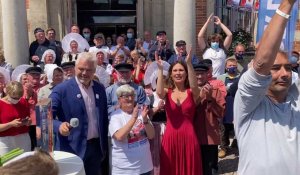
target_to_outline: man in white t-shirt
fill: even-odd
[[[101,33],[97,33],[94,37],[93,43],[94,41],[95,46],[89,48],[89,52],[97,52],[99,48],[100,49],[104,50],[107,54],[107,56],[104,60],[105,63],[109,63],[110,54],[109,56],[110,51],[109,47],[105,45],[105,38],[103,34]]]
[[[288,59],[288,54],[278,49],[280,45],[288,19],[288,16],[296,0],[282,0],[280,6],[270,22],[263,35],[255,57],[253,61],[253,67],[244,73],[239,82],[238,90],[235,96],[234,109],[234,118],[235,130],[238,141],[240,155],[239,160],[238,174],[247,175],[300,175],[300,109],[299,90],[295,87],[296,85],[291,86],[292,67]]]

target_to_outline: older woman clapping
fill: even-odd
[[[146,175],[151,174],[153,167],[150,150],[150,147],[148,139],[152,139],[154,136],[154,130],[153,126],[148,117],[148,108],[145,106],[142,107],[141,111],[139,111],[138,106],[134,104],[135,90],[131,86],[127,85],[123,85],[118,88],[116,92],[120,108],[111,115],[111,119],[109,125],[109,131],[112,138],[112,175],[120,174],[125,175],[139,175],[141,174]]]

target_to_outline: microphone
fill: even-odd
[[[77,118],[71,118],[70,123],[70,129],[75,128],[79,126],[79,119]]]

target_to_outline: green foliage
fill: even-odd
[[[252,40],[252,35],[248,32],[246,32],[246,31],[242,29],[239,29],[233,32],[233,38],[231,46],[228,51],[228,54],[226,55],[233,55],[234,53],[234,49],[237,44],[240,43],[246,46],[245,47],[245,48],[249,48],[250,44]],[[221,34],[225,40],[226,37],[226,34],[223,32]]]

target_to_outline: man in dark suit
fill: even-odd
[[[75,64],[75,77],[56,86],[50,96],[52,100],[53,117],[58,119],[54,121],[54,131],[58,133],[57,143],[54,149],[74,153],[83,159],[85,170],[87,175],[99,175],[103,174],[103,170],[105,169],[104,162],[107,152],[108,117],[107,110],[107,104],[104,86],[92,80],[96,69],[96,61],[92,54],[84,52],[84,53],[79,54]],[[73,128],[70,123],[71,118],[77,118],[79,121],[79,126]]]

